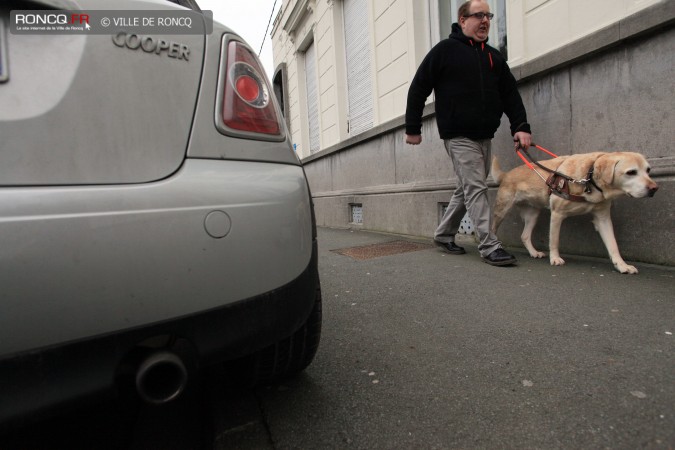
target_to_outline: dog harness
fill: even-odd
[[[548,192],[549,195],[554,194],[566,200],[576,202],[585,202],[587,201],[585,197],[581,195],[570,194],[569,183],[576,183],[584,185],[584,192],[590,194],[592,190],[591,188],[595,187],[598,191],[602,192],[593,179],[594,166],[591,166],[585,179],[579,180],[575,180],[563,174],[553,171],[545,182],[549,188]]]
[[[569,201],[576,202],[586,202],[587,200],[583,195],[570,194],[570,183],[582,184],[584,187],[584,192],[590,194],[594,186],[598,191],[603,192],[593,180],[594,168],[594,163],[590,168],[585,179],[577,180],[562,173],[555,171],[544,166],[532,158],[526,149],[519,146],[516,141],[516,152],[529,168],[535,171],[548,187],[548,195],[553,194]],[[533,164],[546,171],[551,174],[548,178],[544,178],[534,167]],[[555,158],[559,156],[533,143],[531,145],[547,153]],[[521,150],[527,156],[527,160],[521,153]]]

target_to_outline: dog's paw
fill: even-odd
[[[536,251],[535,252],[531,252],[530,255],[533,259],[534,258],[540,259],[546,257],[546,255],[544,252]]]
[[[619,264],[621,265],[616,265],[616,268],[620,273],[625,274],[638,274],[638,269],[635,267],[631,265],[625,264]]]
[[[565,264],[565,260],[560,257],[555,257],[551,256],[550,260],[550,264],[553,266],[561,266]]]

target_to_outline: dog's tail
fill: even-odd
[[[501,184],[501,182],[505,174],[501,168],[496,157],[493,157],[491,167],[491,173],[492,177],[495,181],[497,184]]]

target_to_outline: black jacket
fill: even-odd
[[[432,48],[419,67],[409,89],[406,113],[406,135],[421,135],[421,123],[425,100],[434,90],[437,125],[441,139],[448,139],[461,136],[473,139],[489,139],[493,137],[500,124],[502,114],[506,113],[510,121],[512,135],[519,131],[531,132],[522,100],[518,92],[516,82],[503,56],[494,48],[484,43],[475,42],[464,35],[456,22],[449,38],[442,41]]]

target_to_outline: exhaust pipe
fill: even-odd
[[[135,378],[135,383],[136,389],[140,397],[146,402],[157,405],[166,403],[175,399],[184,391],[188,378],[187,370],[183,362],[176,354],[166,351],[161,351],[152,354],[143,360],[138,367]]]

